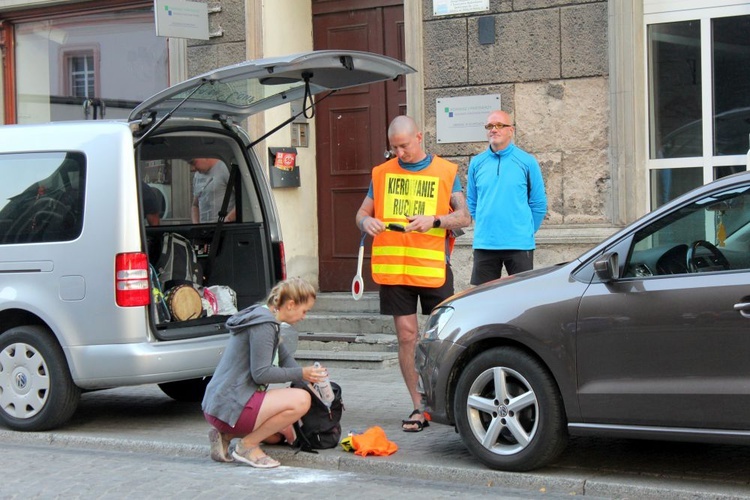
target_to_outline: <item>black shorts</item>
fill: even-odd
[[[533,269],[533,250],[491,250],[475,249],[473,252],[473,266],[470,284],[475,285],[479,285],[497,279],[501,277],[503,264],[509,276],[510,275]]]
[[[401,285],[380,285],[380,313],[384,315],[399,316],[417,314],[417,300],[419,299],[422,309],[422,314],[427,315],[442,301],[454,294],[453,274],[450,265],[446,265],[446,279],[443,285],[437,288],[432,288]]]

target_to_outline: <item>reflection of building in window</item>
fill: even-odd
[[[73,51],[65,51],[63,57],[63,62],[62,66],[64,73],[64,96],[91,98],[98,96],[97,86],[98,80],[98,66],[96,63],[96,52],[92,49],[81,49]]]
[[[169,86],[169,69],[168,43],[165,38],[156,36],[154,31],[153,2],[105,1],[96,2],[42,2],[47,3],[60,3],[91,4],[91,12],[74,16],[47,14],[14,25],[15,56],[12,67],[4,73],[15,75],[17,94],[6,98],[15,99],[18,123],[37,123],[41,122],[89,119],[98,111],[103,114],[106,105],[106,119],[126,119],[137,104]],[[122,4],[137,4],[141,7],[122,10]],[[86,108],[81,105],[89,99],[99,99]]]
[[[68,67],[71,90],[71,95],[78,97],[93,97],[95,94],[94,85],[95,79],[94,62],[93,55],[85,56],[73,56],[68,59]]]

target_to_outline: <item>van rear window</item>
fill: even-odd
[[[8,244],[69,241],[75,239],[82,233],[85,190],[86,157],[80,152],[45,152],[38,153],[0,154],[0,244]]]

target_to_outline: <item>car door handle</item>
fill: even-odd
[[[750,302],[740,302],[733,305],[734,310],[740,312],[741,315],[746,318],[750,319]]]

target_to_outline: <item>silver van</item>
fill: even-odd
[[[163,239],[176,233],[188,242],[201,270],[199,282],[188,287],[202,290],[216,285],[232,292],[239,310],[263,298],[272,285],[285,275],[283,242],[268,181],[252,148],[261,138],[250,138],[240,124],[246,116],[301,99],[303,112],[310,113],[316,94],[395,78],[413,71],[408,65],[380,55],[351,51],[314,51],[308,53],[242,63],[207,73],[160,92],[133,110],[128,122],[99,121],[0,126],[0,422],[14,430],[39,431],[62,425],[74,414],[82,391],[154,383],[175,400],[200,401],[207,380],[213,372],[226,342],[225,314],[196,314],[178,318],[163,311],[171,292],[163,289],[156,268],[163,255]],[[204,158],[224,167],[221,173],[206,179],[199,165]],[[213,205],[202,206],[203,190],[213,189]],[[220,223],[218,212],[223,204],[226,219]]]

